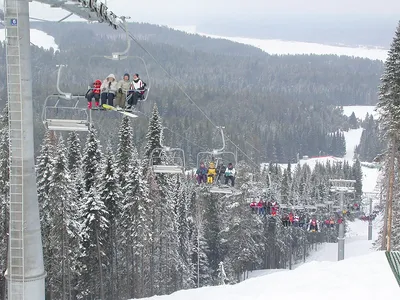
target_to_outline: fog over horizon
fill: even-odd
[[[387,47],[390,43],[400,16],[400,0],[351,0],[329,0],[325,1],[315,0],[283,0],[276,2],[261,0],[248,0],[244,2],[240,0],[171,0],[167,2],[158,0],[148,0],[139,7],[139,14],[137,7],[132,5],[132,0],[107,0],[108,8],[118,15],[131,16],[130,22],[139,22],[171,26],[196,26],[196,31],[225,36],[241,36],[264,39],[278,39],[353,45],[370,45],[382,47]],[[32,17],[53,21],[57,21],[69,14],[69,12],[33,1],[30,5],[30,13]],[[84,21],[77,17],[73,16],[66,21]]]

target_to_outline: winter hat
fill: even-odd
[[[125,73],[123,77],[127,76],[128,78],[129,79],[130,79],[130,75],[127,73]]]
[[[109,78],[111,78],[115,80],[116,80],[116,78],[114,74],[111,74],[107,76],[107,80]]]

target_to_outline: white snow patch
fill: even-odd
[[[289,54],[289,55],[304,54],[329,55],[331,54],[341,56],[345,56],[367,58],[374,60],[378,60],[385,61],[388,54],[388,49],[383,49],[363,47],[344,47],[328,45],[317,43],[313,43],[293,41],[286,41],[274,39],[260,39],[241,37],[230,37],[214,35],[205,33],[197,32],[195,26],[177,26],[172,28],[192,34],[196,33],[202,36],[218,39],[224,39],[256,47],[270,54],[284,55]]]
[[[388,299],[394,299],[398,298],[399,289],[398,285],[388,263],[384,252],[377,252],[362,256],[355,257],[338,262],[313,262],[305,264],[293,271],[277,272],[272,274],[250,279],[235,285],[220,286],[178,291],[170,295],[150,297],[146,299],[163,300],[237,300],[262,300],[267,299],[294,300],[324,299],[340,295],[340,299],[361,299],[365,300]]]
[[[345,245],[345,259],[359,256],[369,254],[375,252],[373,248],[373,242],[378,238],[378,233],[382,226],[382,217],[380,214],[373,222],[372,240],[368,240],[368,222],[360,220],[356,220],[348,223],[348,229],[346,234]],[[325,243],[321,245],[320,244],[320,248],[309,256],[306,260],[306,262],[319,261],[329,261],[334,262],[338,260],[338,243]]]
[[[44,32],[40,30],[35,29],[31,29],[30,32],[30,36],[31,42],[35,45],[39,47],[43,47],[44,49],[48,50],[52,47],[55,51],[59,50],[58,46],[55,42],[54,37],[51,36]],[[0,39],[1,41],[5,40],[5,29],[0,29]]]
[[[360,128],[356,129],[351,129],[347,132],[343,132],[346,142],[346,155],[344,156],[344,160],[351,161],[353,160],[356,146],[358,146],[360,142],[361,137],[363,130],[363,128]]]
[[[375,112],[376,106],[343,106],[343,114],[349,117],[354,111],[356,118],[362,119],[363,120],[368,112],[369,116],[370,115],[372,114],[375,120],[378,116],[378,112],[376,110]]]

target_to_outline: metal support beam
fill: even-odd
[[[35,0],[38,2],[49,5],[56,8],[60,8],[76,15],[90,22],[103,22],[108,24],[117,30],[121,24],[121,18],[117,17],[113,12],[108,10],[108,8],[106,4],[99,0]]]
[[[354,184],[357,182],[354,180],[348,180],[336,179],[334,180],[330,180],[331,186],[331,187],[330,191],[339,193],[340,197],[340,207],[342,218],[342,223],[339,224],[338,248],[338,261],[342,260],[344,259],[345,247],[345,237],[344,220],[343,216],[344,204],[344,197],[345,193],[353,193],[354,191]]]
[[[9,111],[10,150],[10,216],[9,253],[8,268],[6,273],[9,300],[41,300],[45,299],[45,273],[44,268],[39,214],[34,157],[33,112],[32,103],[31,61],[30,38],[29,9],[29,0],[5,0],[5,7],[7,78],[7,84]]]
[[[372,221],[371,217],[372,213],[372,197],[369,197],[369,212],[368,229],[368,240],[372,240]]]

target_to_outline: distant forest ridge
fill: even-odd
[[[333,45],[360,46],[378,47],[388,49],[390,45],[394,31],[399,20],[399,16],[365,16],[351,15],[347,16],[329,15],[318,16],[300,15],[270,15],[259,18],[248,18],[245,16],[239,20],[210,20],[196,25],[197,31],[217,35],[234,37],[240,36],[242,37],[264,39],[276,39],[305,42],[309,42]],[[184,25],[193,25],[191,24],[181,24]]]

